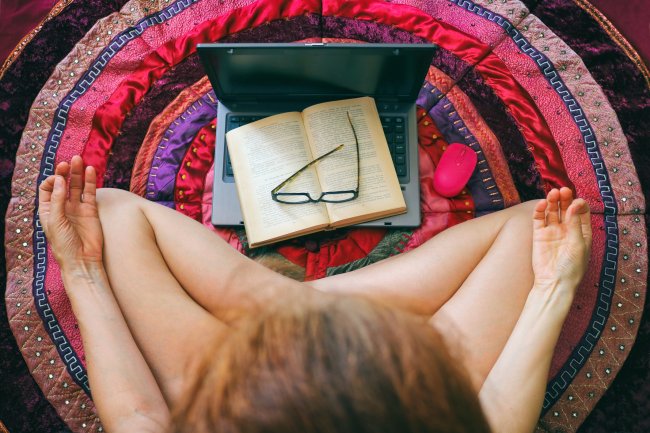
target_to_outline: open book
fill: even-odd
[[[291,112],[275,115],[227,132],[226,138],[250,248],[322,230],[342,227],[406,212],[406,207],[374,100],[367,97],[316,104],[301,112]],[[357,148],[355,142],[355,132],[359,143],[359,193],[356,199],[341,203],[323,203],[287,204],[272,200],[271,191],[306,164],[343,144],[342,148],[314,164],[282,188],[282,192],[310,193],[311,197],[317,198],[324,192],[356,189],[357,183]]]

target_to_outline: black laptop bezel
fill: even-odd
[[[346,55],[354,55],[358,53],[368,52],[378,56],[388,57],[402,54],[404,50],[413,51],[417,54],[411,54],[407,57],[415,60],[414,67],[416,71],[410,70],[416,76],[425,76],[437,48],[436,44],[398,44],[350,43],[346,44],[336,43],[314,43],[310,44],[298,43],[203,43],[197,45],[197,51],[219,101],[226,103],[233,102],[257,101],[261,102],[269,100],[277,101],[280,97],[286,101],[310,101],[319,100],[324,102],[330,100],[345,99],[363,96],[370,96],[379,101],[412,102],[416,100],[421,88],[421,83],[414,82],[407,93],[400,95],[392,95],[352,92],[344,93],[305,93],[297,95],[283,93],[251,94],[243,94],[227,93],[220,83],[218,70],[220,59],[243,51],[249,53],[264,50],[293,55],[298,56],[303,53],[310,51],[310,55],[319,50],[327,50],[328,54],[338,51]],[[226,62],[223,67],[228,67]]]

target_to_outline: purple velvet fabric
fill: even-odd
[[[0,61],[6,59],[25,35],[32,31],[36,24],[45,18],[56,4],[58,0],[32,0],[28,2],[20,0],[5,0],[2,5],[2,13],[0,16]]]

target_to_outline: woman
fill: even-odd
[[[94,401],[107,432],[415,431],[440,432],[532,432],[540,412],[553,349],[587,264],[591,242],[589,206],[566,188],[551,190],[545,200],[528,202],[451,227],[417,249],[349,273],[307,283],[298,283],[242,256],[200,224],[176,212],[120,190],[96,190],[96,172],[75,155],[70,164],[63,162],[40,187],[39,218],[62,272],[63,280],[81,331]]]

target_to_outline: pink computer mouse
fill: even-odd
[[[459,194],[467,184],[477,164],[477,156],[474,150],[464,144],[456,143],[451,143],[444,152],[435,170],[433,181],[434,190],[444,197],[453,197]]]

